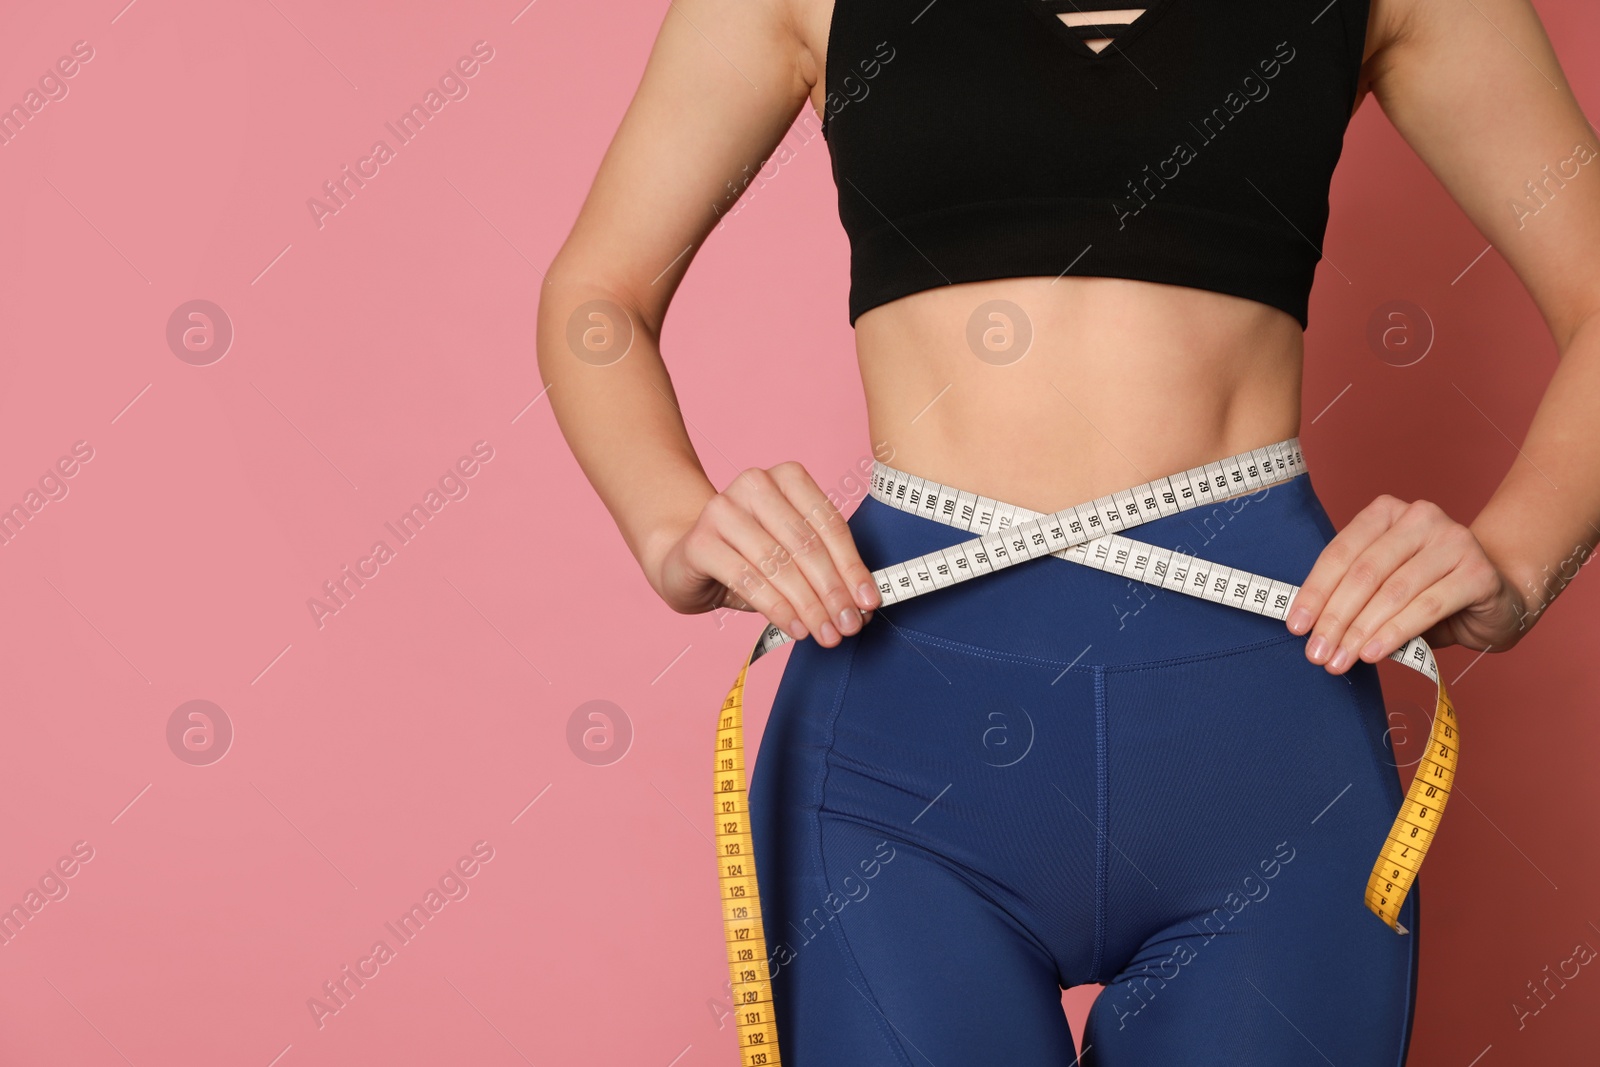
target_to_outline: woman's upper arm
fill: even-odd
[[[1572,94],[1530,0],[1388,0],[1396,31],[1369,60],[1371,89],[1389,119],[1488,240],[1502,253],[1529,291],[1561,344],[1600,303],[1600,152],[1591,129]]]
[[[551,283],[578,282],[602,285],[643,315],[649,328],[658,332],[670,297],[700,244],[731,203],[729,182],[742,191],[741,172],[748,165],[752,174],[778,143],[809,94],[815,69],[787,0],[671,0],[639,86],[602,161],[589,194],[551,273]]]

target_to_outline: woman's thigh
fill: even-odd
[[[894,1064],[1073,1063],[1076,1051],[1059,1001],[1065,972],[1083,973],[1089,962],[1094,833],[1079,813],[1094,802],[1091,678],[1056,664],[1016,661],[885,624],[834,649],[796,648],[776,698],[752,781],[752,819],[780,1042],[785,1062],[795,1067]]]
[[[1402,1064],[1416,996],[1419,896],[1414,888],[1401,913],[1405,936],[1390,929],[1364,905],[1364,886],[1402,800],[1375,670],[1366,664],[1339,678],[1306,662],[1299,640],[1286,640],[1232,654],[1109,670],[1105,683],[1109,777],[1107,836],[1119,846],[1109,855],[1105,987],[1092,1010],[1084,1042],[1094,1048],[1084,1062],[1102,1067],[1128,1067],[1157,1062],[1242,1065],[1345,1064]]]

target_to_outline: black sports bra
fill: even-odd
[[[1370,0],[1143,0],[1147,11],[1126,27],[1069,28],[1054,13],[1138,8],[1140,0],[835,0],[827,52],[824,133],[830,148],[840,216],[851,245],[850,323],[872,307],[936,286],[1005,277],[1078,275],[1132,278],[1235,294],[1282,309],[1306,326],[1308,300],[1328,216],[1328,191],[1354,105]],[[1098,53],[1084,38],[1113,37]]]

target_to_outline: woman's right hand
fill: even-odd
[[[861,628],[882,601],[868,569],[860,559],[846,521],[800,463],[791,461],[766,469],[755,468],[742,472],[724,491],[709,499],[695,522],[666,551],[648,579],[667,604],[680,613],[701,613],[723,607],[759,612],[797,640],[813,635],[824,647],[832,647]]]

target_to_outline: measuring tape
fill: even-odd
[[[1121,532],[1148,521],[1258,490],[1306,472],[1297,437],[1163,478],[1046,516],[875,464],[870,495],[884,504],[978,534],[972,539],[872,573],[885,606],[1050,554],[1154,586],[1284,620],[1300,587],[1123,537]],[[750,664],[791,639],[782,629],[767,625],[723,704],[717,730],[715,779],[716,843],[728,958],[743,1067],[779,1067],[780,1061],[750,827],[743,736],[743,693]],[[1431,648],[1417,636],[1388,657],[1425,675],[1437,685],[1436,707],[1424,755],[1368,880],[1364,901],[1370,910],[1400,934],[1409,933],[1397,917],[1437,831],[1456,773],[1460,729]]]

